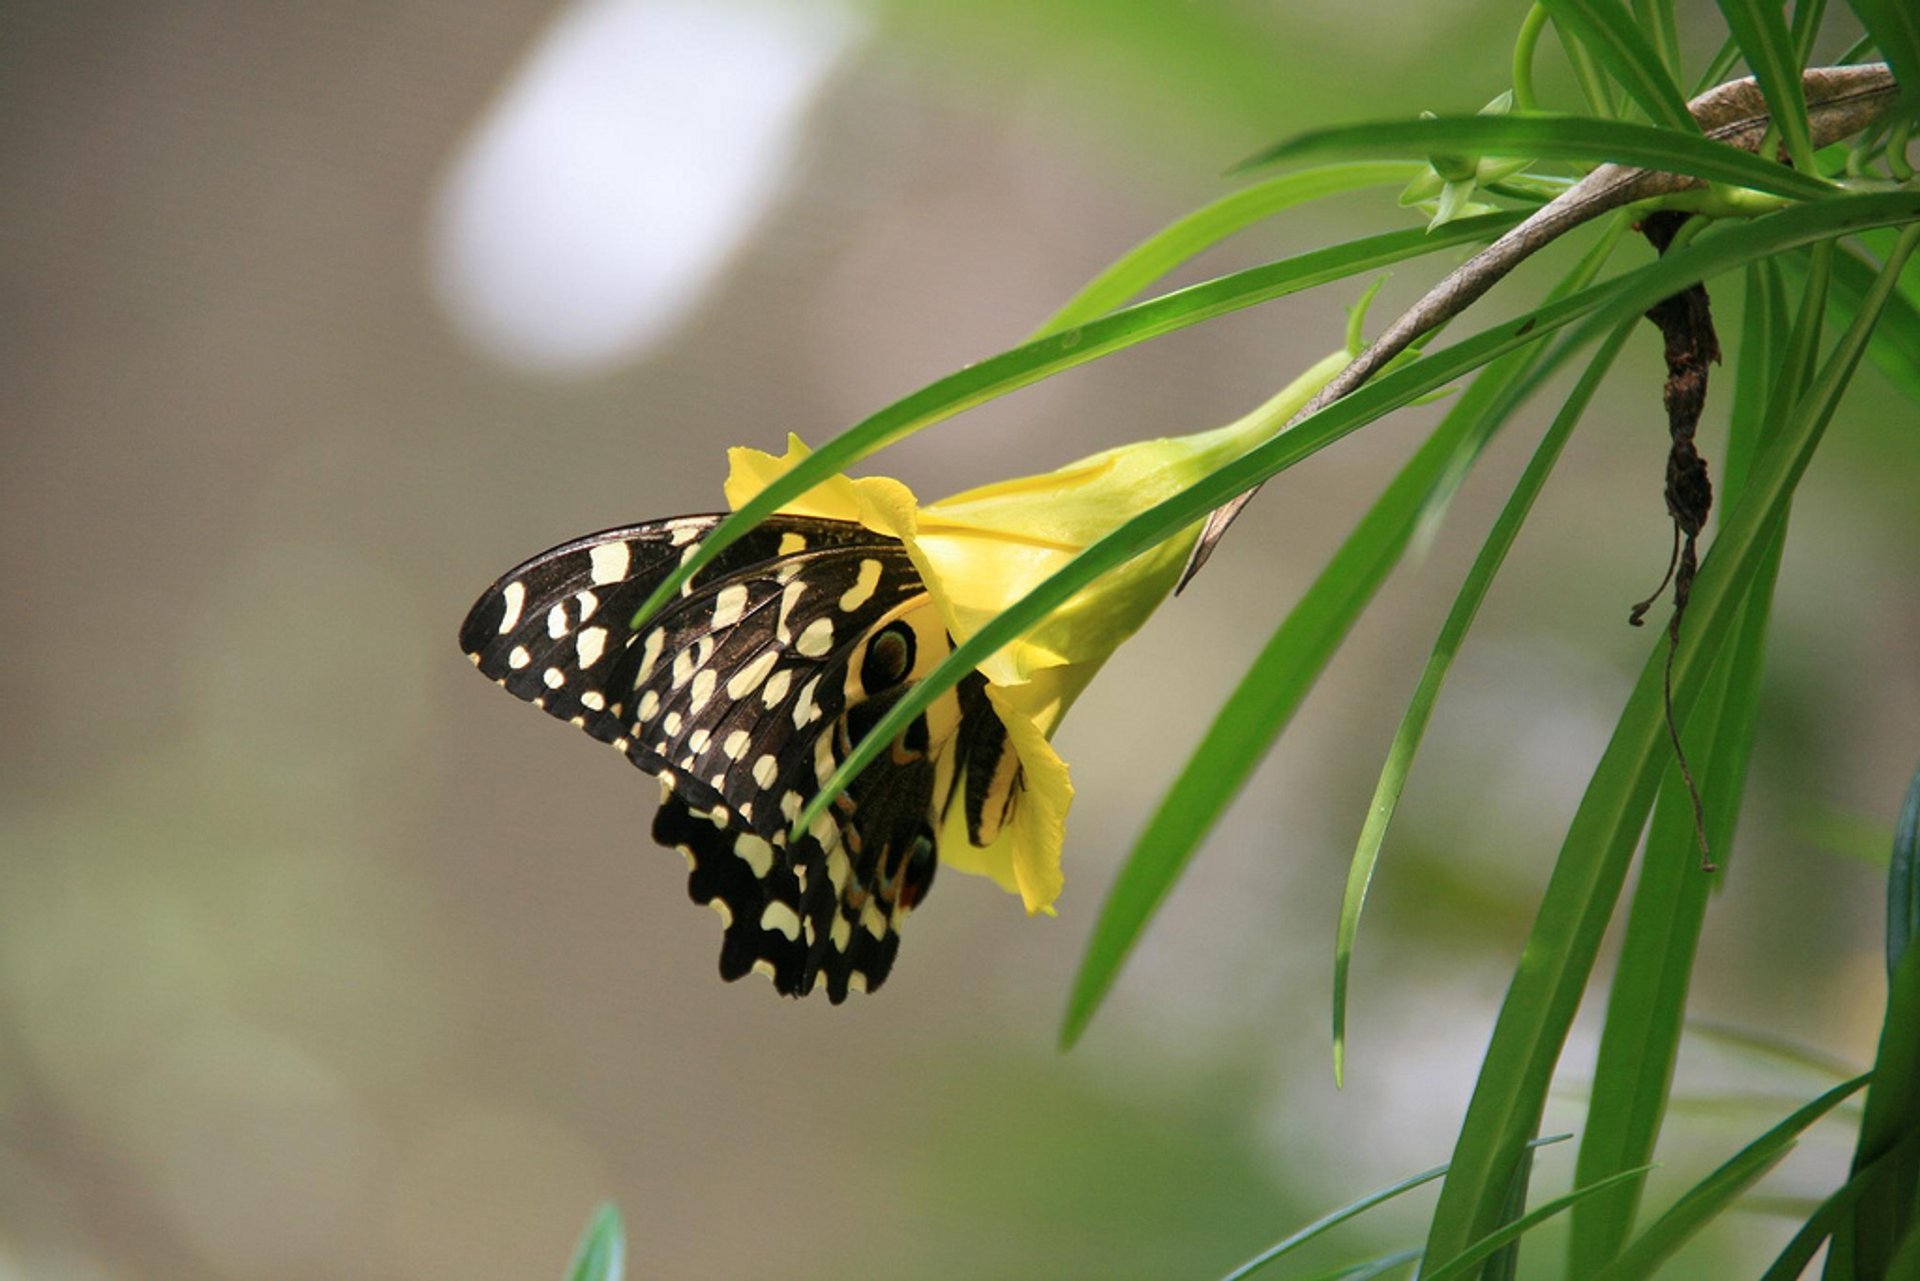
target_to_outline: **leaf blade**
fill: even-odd
[[[1541,0],[1559,28],[1586,46],[1653,122],[1674,129],[1698,131],[1675,82],[1659,54],[1637,28],[1625,8],[1614,0]]]
[[[1323,166],[1272,177],[1231,193],[1180,218],[1123,253],[1064,304],[1030,336],[1030,342],[1092,320],[1116,308],[1179,265],[1248,226],[1298,204],[1372,186],[1404,184],[1425,170],[1423,164],[1375,161]]]
[[[1548,1085],[1615,904],[1658,779],[1654,756],[1664,733],[1661,655],[1651,654],[1570,826],[1498,1019],[1429,1232],[1428,1257],[1449,1257],[1480,1236],[1494,1220],[1523,1141],[1540,1116]],[[1864,350],[1876,305],[1870,301],[1828,361],[1782,436],[1757,462],[1702,566],[1689,607],[1689,624],[1671,658],[1674,715],[1683,718],[1692,710],[1706,675],[1707,644],[1725,629],[1757,570],[1764,537],[1779,517],[1812,456]],[[1920,237],[1920,227],[1909,227],[1900,236],[1902,263]],[[1663,261],[1668,266],[1709,245],[1698,243]],[[1882,300],[1893,279],[1884,273],[1877,292]],[[1751,226],[1708,243],[1716,245]]]
[[[1281,161],[1330,155],[1387,157],[1451,152],[1617,164],[1721,182],[1798,200],[1832,198],[1838,187],[1705,136],[1640,124],[1573,116],[1508,116],[1446,116],[1415,120],[1358,123],[1308,131],[1269,147],[1235,167],[1238,172]]]

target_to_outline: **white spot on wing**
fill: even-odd
[[[743,615],[748,601],[748,590],[744,584],[733,584],[721,590],[716,596],[712,624],[715,630],[727,628],[738,622]]]
[[[768,904],[761,915],[760,924],[763,929],[778,931],[791,940],[797,940],[800,933],[800,922],[797,913],[786,903],[775,901]]]
[[[717,673],[711,668],[700,670],[693,680],[690,694],[692,710],[697,712],[711,699],[718,682]]]
[[[504,587],[501,594],[505,609],[498,631],[502,635],[510,633],[519,623],[526,596],[526,589],[524,583],[516,581]]]
[[[735,730],[729,734],[722,744],[722,750],[729,759],[737,761],[743,757],[750,746],[751,736],[747,730]]]
[[[833,641],[833,625],[831,619],[822,615],[808,624],[801,634],[796,644],[797,651],[804,656],[817,658],[825,655],[830,651]]]
[[[580,695],[580,701],[582,705],[590,710],[598,712],[607,708],[604,696],[597,691],[588,690]]]
[[[559,689],[565,684],[565,674],[560,668],[550,667],[545,670],[543,677],[544,682],[550,689]]]
[[[590,572],[592,582],[597,585],[604,585],[621,581],[628,575],[631,561],[631,552],[627,542],[616,540],[595,546],[590,552]]]
[[[648,634],[643,646],[642,662],[635,680],[636,688],[650,678],[662,653],[665,641],[665,630],[657,627]]]
[[[553,606],[549,611],[547,617],[547,628],[549,636],[554,639],[560,639],[567,634],[571,624],[567,617],[565,603],[563,602]]]
[[[598,596],[590,590],[583,590],[576,594],[576,600],[578,607],[580,620],[584,622],[591,618],[596,611],[600,602]]]
[[[766,650],[728,679],[726,690],[729,698],[736,701],[746,698],[762,685],[777,662],[778,654],[773,650]]]
[[[801,729],[814,720],[819,719],[823,713],[814,701],[814,693],[818,683],[817,675],[802,687],[794,709],[792,718],[796,729]]]
[[[770,788],[778,777],[778,760],[771,754],[763,754],[756,761],[752,769],[753,778],[762,789]]]
[[[792,639],[788,624],[789,617],[806,590],[805,581],[795,580],[788,583],[783,590],[776,626],[776,636],[785,643]]]
[[[749,865],[756,878],[765,878],[773,867],[774,853],[770,844],[761,837],[751,834],[742,834],[734,842],[734,852]]]
[[[650,720],[658,713],[661,701],[656,691],[648,690],[642,696],[636,710],[638,719],[643,720]]]
[[[583,668],[590,668],[599,661],[605,651],[605,644],[607,637],[607,629],[600,627],[590,627],[582,630],[576,638],[576,646],[579,665]]]
[[[508,661],[511,669],[522,669],[529,665],[531,658],[529,651],[523,646],[517,646],[510,652]]]
[[[881,562],[876,559],[866,558],[860,562],[855,584],[840,596],[839,609],[850,612],[859,608],[872,598],[879,583],[882,567]]]
[[[779,704],[786,696],[791,685],[792,674],[790,670],[783,669],[775,672],[767,679],[761,694],[763,703],[769,710]]]

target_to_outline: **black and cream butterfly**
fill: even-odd
[[[610,744],[662,784],[653,836],[687,857],[691,898],[714,906],[725,926],[719,971],[728,981],[759,969],[786,995],[805,996],[823,976],[831,1001],[879,987],[894,963],[900,923],[926,895],[936,871],[938,837],[953,805],[962,807],[967,838],[984,848],[1009,818],[1023,782],[1004,728],[975,672],[913,722],[806,833],[789,843],[789,829],[825,780],[886,711],[951,650],[952,642],[902,543],[851,522],[774,515],[726,549],[637,631],[631,625],[637,608],[723,518],[702,514],[612,529],[562,544],[509,571],[477,600],[460,630],[460,646],[484,674],[518,697]]]

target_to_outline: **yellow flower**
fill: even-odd
[[[1214,431],[1120,446],[1041,475],[999,482],[921,506],[906,485],[890,478],[830,478],[781,510],[789,513],[857,523],[903,542],[953,638],[962,642],[1085,549],[1137,514],[1179,492],[1271,436],[1349,359],[1344,350],[1324,359],[1252,414]],[[1029,913],[1050,913],[1063,884],[1061,851],[1073,789],[1067,767],[1048,741],[1066,710],[1118,645],[1140,627],[1173,587],[1199,530],[1198,522],[1087,587],[1033,629],[980,664],[988,696],[1004,725],[1026,782],[1008,820],[986,848],[970,843],[962,807],[954,807],[939,836],[941,864],[990,878],[1021,897]],[[784,457],[744,448],[732,449],[725,497],[736,510],[808,455],[807,446],[791,435]]]

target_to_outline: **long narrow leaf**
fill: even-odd
[[[1505,390],[1529,366],[1532,353],[1522,350],[1483,371],[1419,450],[1401,469],[1281,623],[1226,701],[1123,863],[1100,911],[1070,992],[1060,1039],[1071,1047],[1108,993],[1133,945],[1203,839],[1291,717],[1358,616],[1404,554],[1455,458],[1496,430],[1512,403]]]
[[[1324,156],[1400,156],[1448,153],[1545,158],[1597,163],[1610,162],[1746,187],[1791,199],[1831,198],[1839,189],[1824,180],[1765,160],[1738,148],[1691,133],[1644,125],[1574,116],[1483,116],[1475,115],[1342,125],[1303,133],[1259,153],[1235,168],[1240,171],[1282,161]]]
[[[1913,1141],[1920,1141],[1920,951],[1908,950],[1890,978],[1887,1006],[1853,1167],[1856,1173],[1877,1166],[1883,1171],[1876,1185],[1866,1190],[1836,1226],[1826,1271],[1829,1278],[1880,1278],[1892,1275],[1886,1270],[1898,1245],[1915,1224],[1920,1181],[1920,1150],[1910,1150]]]
[[[760,520],[875,451],[922,428],[1055,374],[1133,345],[1253,305],[1455,245],[1489,239],[1519,221],[1518,214],[1488,214],[1446,225],[1430,233],[1419,228],[1387,233],[1313,251],[1188,287],[998,354],[946,376],[889,405],[824,444],[729,517],[700,543],[695,553],[666,578],[636,613],[636,626],[677,594],[684,584]]]
[[[1718,0],[1719,6],[1756,79],[1793,164],[1801,173],[1816,173],[1799,57],[1777,0]]]
[[[602,1204],[596,1209],[578,1243],[566,1275],[569,1281],[621,1281],[624,1275],[625,1236],[618,1210],[612,1204]]]
[[[1628,1177],[1645,1172],[1637,1170],[1626,1172],[1595,1184],[1580,1188],[1546,1203],[1527,1214],[1495,1229],[1423,1275],[1422,1281],[1449,1281],[1464,1276],[1497,1250],[1519,1239],[1541,1223]]]
[[[1920,110],[1920,7],[1907,0],[1849,0],[1849,6],[1867,30],[1892,70],[1903,91],[1903,102],[1908,111]]]
[[[1896,292],[1883,312],[1868,355],[1889,381],[1913,402],[1920,405],[1920,310],[1904,292]],[[1838,323],[1846,323],[1870,288],[1879,267],[1854,250],[1843,247],[1835,253],[1832,265],[1833,277],[1829,304]]]
[[[1062,1039],[1070,1045],[1087,1023],[1142,929],[1212,825],[1283,726],[1339,640],[1405,545],[1398,521],[1418,509],[1419,496],[1433,483],[1425,470],[1436,458],[1424,446],[1362,523],[1270,641],[1221,712],[1120,871],[1073,984]],[[1852,197],[1842,203],[1789,211],[1697,244],[1627,279],[1641,282],[1630,300],[1616,305],[1632,316],[1686,281],[1690,268],[1705,276],[1779,253],[1800,242],[1800,225],[1834,228],[1834,210],[1844,207],[1848,224],[1867,212],[1869,197]],[[1516,405],[1557,362],[1529,376],[1524,386],[1500,394]],[[1456,410],[1478,412],[1478,381]],[[1518,322],[1523,327],[1536,326],[1558,310],[1550,307]],[[1905,206],[1894,202],[1873,206],[1875,219]],[[1488,411],[1487,422],[1496,424],[1507,409]],[[1289,436],[1312,426],[1302,422]],[[1595,341],[1601,331],[1589,322]]]
[[[1221,1281],[1241,1281],[1275,1261],[1329,1231],[1392,1199],[1443,1176],[1449,1167],[1443,1164],[1408,1177],[1368,1194],[1332,1211],[1297,1230],[1227,1274]],[[1560,1134],[1540,1138],[1529,1144],[1529,1150],[1565,1141],[1570,1135]]]
[[[1379,853],[1442,684],[1481,604],[1561,452],[1636,321],[1622,322],[1592,358],[1514,487],[1456,597],[1390,747],[1350,867],[1336,932],[1333,986],[1333,1042],[1336,1083],[1343,1079],[1348,978],[1359,921]]]
[[[1586,45],[1654,123],[1673,129],[1698,130],[1665,63],[1633,22],[1625,7],[1616,0],[1541,0],[1556,24]]]
[[[1306,1225],[1237,1267],[1223,1277],[1221,1281],[1244,1281],[1277,1260],[1317,1237],[1383,1203],[1444,1176],[1448,1167],[1443,1164],[1408,1177],[1347,1204]]]
[[[1272,177],[1236,191],[1176,220],[1117,259],[1078,292],[1031,335],[1030,341],[1088,322],[1120,306],[1174,268],[1239,231],[1292,206],[1323,197],[1381,185],[1403,185],[1426,170],[1424,165],[1405,161],[1378,161],[1330,165]]]
[[[1500,359],[1478,375],[1426,442],[1401,469],[1288,614],[1225,703],[1125,861],[1102,907],[1070,994],[1062,1032],[1063,1044],[1071,1047],[1110,988],[1138,936],[1207,833],[1296,710],[1344,636],[1409,546],[1451,493],[1457,476],[1524,399],[1513,388],[1535,363],[1535,351],[1521,351]],[[1548,294],[1555,301],[1588,286],[1617,244],[1618,220]]]
[[[1833,1087],[1762,1134],[1686,1192],[1601,1273],[1594,1281],[1640,1281],[1653,1276],[1658,1267],[1701,1229],[1730,1207],[1741,1195],[1790,1151],[1799,1136],[1838,1105],[1867,1084],[1870,1077],[1864,1074]]]
[[[1679,1051],[1696,947],[1705,915],[1710,878],[1700,874],[1690,794],[1676,766],[1662,780],[1640,879],[1633,896],[1618,968],[1610,988],[1576,1179],[1586,1183],[1652,1159]],[[1708,839],[1725,872],[1752,742],[1774,579],[1777,575],[1783,531],[1774,530],[1750,595],[1738,611],[1729,642],[1711,669],[1706,692],[1684,727],[1688,753],[1701,767]],[[1790,340],[1766,270],[1750,268],[1730,438],[1720,498],[1724,506],[1736,502],[1753,461],[1802,391],[1796,368],[1779,363]],[[1588,1277],[1613,1258],[1628,1241],[1643,1185],[1632,1181],[1580,1206],[1571,1218],[1569,1277]]]
[[[1498,1217],[1500,1202],[1527,1134],[1536,1125],[1559,1054],[1578,1007],[1665,761],[1661,655],[1656,648],[1646,664],[1571,824],[1495,1027],[1428,1237],[1428,1257],[1449,1257],[1482,1235]],[[1752,581],[1768,539],[1848,385],[1899,264],[1886,274],[1787,425],[1789,430],[1761,457],[1702,566],[1692,594],[1686,629],[1671,658],[1673,714],[1684,721],[1704,684],[1708,659]],[[1731,232],[1663,260],[1669,266],[1742,233]],[[1910,228],[1900,237],[1900,264],[1912,250],[1920,229]],[[1594,320],[1616,319],[1610,307]],[[1907,218],[1920,218],[1920,210],[1909,206]]]
[[[1920,202],[1909,196],[1861,195],[1789,209],[1695,244],[1634,272],[1480,332],[1473,337],[1380,376],[1183,491],[1124,522],[963,641],[880,719],[823,785],[794,826],[803,831],[912,720],[984,660],[1104,574],[1187,527],[1202,514],[1371,421],[1449,383],[1464,374],[1598,310],[1585,327],[1592,337],[1686,284],[1774,253],[1835,235],[1920,219]],[[1550,359],[1534,377],[1544,377],[1560,362]],[[754,511],[750,503],[734,519]]]
[[[1372,1281],[1417,1261],[1422,1257],[1419,1247],[1406,1248],[1357,1263],[1343,1265],[1305,1277],[1300,1281]]]
[[[1844,1184],[1818,1206],[1761,1277],[1759,1281],[1797,1281],[1825,1241],[1864,1196],[1879,1186],[1893,1169],[1920,1156],[1920,1133],[1915,1133],[1866,1168],[1852,1174]]]
[[[1907,791],[1896,824],[1889,869],[1886,954],[1889,975],[1896,970],[1916,935],[1920,933],[1920,771],[1916,771]]]

